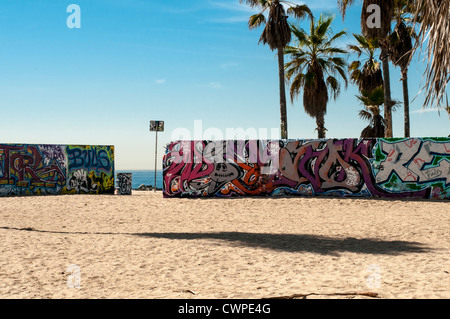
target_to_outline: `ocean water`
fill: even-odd
[[[154,170],[116,170],[115,173],[132,173],[132,189],[137,189],[140,185],[144,184],[145,185],[154,185]],[[163,188],[163,172],[161,171],[157,171],[157,178],[156,180],[157,188]]]

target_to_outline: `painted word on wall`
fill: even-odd
[[[313,195],[402,198],[450,199],[450,138],[412,138],[410,139],[358,139],[239,141],[178,141],[170,143],[167,147],[163,161],[164,197],[256,196]]]
[[[24,195],[67,194],[114,194],[114,146],[44,145],[20,144],[0,144],[0,196]]]

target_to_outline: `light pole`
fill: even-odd
[[[150,121],[150,129],[151,133],[152,131],[156,132],[155,139],[155,163],[154,182],[154,192],[156,192],[157,174],[157,144],[158,146],[157,140],[158,136],[158,132],[164,132],[164,121]]]

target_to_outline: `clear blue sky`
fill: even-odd
[[[153,169],[155,134],[149,132],[149,120],[165,120],[166,131],[158,135],[158,157],[162,158],[165,144],[169,143],[174,129],[185,128],[193,132],[195,120],[202,120],[203,129],[219,128],[225,136],[226,128],[279,128],[279,103],[277,57],[268,47],[258,43],[262,28],[250,32],[247,26],[248,18],[254,11],[240,4],[238,0],[194,0],[188,1],[112,0],[1,0],[0,5],[0,143],[101,144],[116,145],[116,169]],[[326,118],[327,138],[359,137],[361,131],[367,124],[358,118],[359,103],[355,97],[356,87],[351,84],[336,102],[330,101]],[[421,112],[423,96],[419,96],[411,105],[411,132],[413,136],[448,136],[450,127],[448,114],[433,111]],[[336,10],[337,0],[307,1],[316,16],[325,11],[336,14],[334,30],[345,29],[350,33],[360,33],[360,5],[356,5],[349,12],[344,23]],[[316,138],[315,120],[306,115],[300,100],[288,106],[289,138]],[[425,64],[416,56],[410,69],[410,94],[412,99],[419,91]],[[81,29],[69,29],[66,24],[68,6],[73,3],[81,7]],[[399,69],[391,68],[393,98],[402,100],[402,93]],[[401,137],[403,133],[403,113],[400,109],[394,116],[394,136]]]

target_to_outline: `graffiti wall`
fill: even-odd
[[[114,194],[114,146],[87,146],[65,145],[42,145],[20,144],[0,144],[0,196],[62,194],[104,194],[109,193]]]
[[[369,197],[439,199],[450,199],[450,138],[413,138],[409,139],[353,139],[250,141],[180,141],[169,143],[163,161],[164,197],[258,196],[315,195]]]

